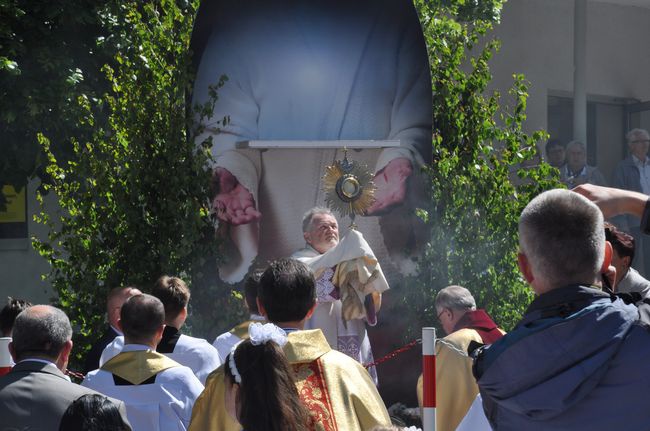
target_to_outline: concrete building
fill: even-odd
[[[502,47],[490,64],[494,77],[491,88],[505,94],[512,82],[512,73],[523,73],[531,84],[527,110],[527,131],[544,129],[565,143],[574,139],[586,141],[588,149],[588,163],[599,167],[609,181],[618,162],[628,154],[624,137],[627,130],[636,127],[650,129],[650,24],[650,0],[509,0],[504,7],[500,24],[496,26],[494,34],[502,41]],[[574,119],[574,94],[587,99],[578,109],[578,114],[586,118]]]

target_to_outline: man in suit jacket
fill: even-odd
[[[136,288],[132,287],[116,287],[111,290],[107,297],[107,313],[108,325],[101,338],[96,341],[86,355],[83,372],[86,374],[91,371],[99,368],[100,364],[100,358],[103,351],[116,337],[123,335],[119,329],[117,323],[120,317],[121,308],[125,301],[131,297],[142,292]]]
[[[47,305],[37,305],[27,309],[18,315],[14,324],[12,341],[9,346],[11,354],[17,364],[10,373],[0,378],[0,415],[1,421],[0,430],[28,429],[32,431],[57,431],[63,414],[67,408],[74,400],[83,395],[96,392],[72,383],[64,374],[73,344],[71,339],[72,331],[69,320],[63,311]],[[128,425],[125,406],[121,401],[113,400],[119,406],[124,422]]]

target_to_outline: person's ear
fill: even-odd
[[[73,341],[68,339],[65,343],[56,359],[55,364],[59,370],[63,371],[67,368],[69,357],[73,347]]]
[[[122,326],[121,317],[119,320],[118,318],[116,325],[117,325],[117,329],[121,332],[123,333],[124,332]]]
[[[64,346],[60,354],[61,359],[67,364],[69,357],[73,347],[73,342],[72,340],[68,340],[64,345]]]
[[[314,303],[310,309],[308,311],[306,315],[304,320],[311,318],[311,317],[315,311],[316,307],[317,307],[317,303],[315,301]]]
[[[303,232],[303,237],[306,243],[310,244],[311,242],[311,237],[310,232]]]
[[[626,268],[630,268],[631,266],[631,260],[630,256],[626,256],[621,259]]]
[[[8,345],[8,349],[12,358],[14,362],[15,363],[19,362],[18,361],[13,343],[13,341],[10,341]]]
[[[166,326],[167,325],[163,324],[158,329],[156,333],[156,345],[161,341],[163,336],[164,330]]]
[[[258,310],[260,315],[268,319],[267,313],[259,297],[257,297],[256,300]]]
[[[600,273],[604,274],[608,272],[612,260],[613,250],[611,243],[609,241],[605,241],[605,246],[604,257],[602,265],[600,269]]]
[[[534,281],[534,277],[531,265],[527,257],[524,253],[520,252],[518,254],[518,265],[522,274],[524,278],[529,284]]]

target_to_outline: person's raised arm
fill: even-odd
[[[627,214],[642,218],[649,197],[642,193],[614,188],[598,186],[591,184],[583,184],[571,190],[584,196],[596,204],[601,210],[605,218],[610,218],[618,215]]]

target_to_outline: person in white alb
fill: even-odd
[[[190,297],[189,289],[184,281],[179,278],[164,275],[158,279],[151,294],[161,300],[165,309],[165,322],[166,326],[161,339],[157,346],[156,351],[165,355],[181,364],[190,368],[201,382],[204,383],[208,375],[222,364],[217,350],[204,339],[188,336],[180,333],[180,329],[184,324],[188,314],[187,308]],[[124,345],[124,336],[119,336],[106,347],[100,359],[100,366],[120,352]]]
[[[245,303],[250,315],[248,320],[234,327],[230,330],[220,335],[214,340],[213,345],[217,350],[222,363],[235,345],[244,340],[249,338],[248,329],[251,323],[258,322],[262,323],[266,321],[264,317],[260,315],[257,305],[257,293],[259,281],[262,272],[252,272],[246,279],[244,286],[244,297]]]
[[[164,306],[160,300],[153,296],[145,294],[139,294],[126,301],[121,310],[121,318],[118,324],[124,334],[125,345],[121,352],[104,364],[98,369],[87,374],[81,385],[122,401],[126,404],[127,414],[134,430],[184,431],[188,427],[194,403],[204,388],[191,370],[162,354],[156,352],[156,347],[163,336],[165,316]]]
[[[304,214],[302,226],[306,247],[294,253],[291,257],[304,263],[314,272],[316,278],[317,306],[312,317],[306,321],[306,329],[321,329],[331,347],[351,357],[365,365],[373,362],[373,356],[366,328],[366,323],[374,326],[377,322],[377,316],[381,303],[381,294],[389,288],[380,267],[368,245],[359,232],[353,230],[340,242],[337,220],[328,208],[316,207]],[[371,268],[366,266],[366,279],[364,284],[359,268],[370,262],[374,262]],[[362,285],[363,293],[343,288],[349,284]],[[370,367],[368,371],[376,384],[378,383],[375,367]],[[353,276],[348,275],[354,272]]]

